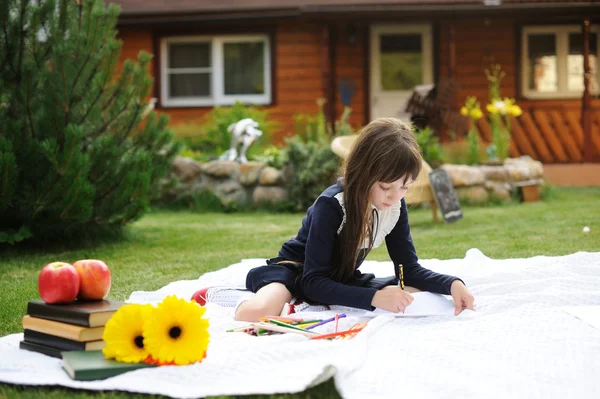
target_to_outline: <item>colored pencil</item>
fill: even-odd
[[[247,326],[243,326],[227,330],[225,331],[228,332],[235,332],[244,331],[253,328],[253,326],[251,325],[245,325]]]
[[[306,330],[302,328],[291,325],[277,320],[269,319],[269,322],[282,327],[289,328],[293,330],[301,331],[305,332]]]
[[[276,320],[288,323],[301,322],[303,322],[303,319],[298,317],[284,316],[286,317],[278,316],[265,316],[258,319],[261,321],[268,321],[269,319],[274,320]]]
[[[337,333],[338,331],[339,316],[337,313],[335,316],[335,322],[334,333]]]
[[[303,335],[308,337],[312,337],[318,335],[313,332],[300,329],[290,329],[289,327],[285,327],[270,323],[260,323],[253,323],[254,328],[267,330],[275,332],[290,333],[294,333]]]
[[[349,330],[346,331],[351,331],[353,330],[360,329],[364,328],[367,324],[367,322],[360,322],[362,323],[358,323],[354,324]],[[344,335],[335,338],[333,339],[338,339],[345,340],[350,339],[354,336],[352,335]]]
[[[315,323],[320,322],[323,320],[321,319],[318,319],[314,320],[309,320],[294,322],[291,324],[296,325],[307,325]]]
[[[331,333],[318,335],[316,336],[310,337],[311,340],[318,339],[335,338],[333,337],[344,336],[350,334],[355,334],[361,331],[364,327],[359,328],[343,331]]]
[[[331,318],[327,319],[315,324],[305,328],[305,330],[309,330],[335,320],[335,316]],[[338,318],[342,318],[347,316],[343,313],[339,315]]]

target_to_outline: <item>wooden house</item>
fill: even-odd
[[[534,0],[340,0],[112,0],[121,6],[119,30],[123,45],[122,58],[134,58],[141,49],[155,54],[152,72],[155,78],[156,109],[172,116],[172,123],[198,121],[215,105],[228,105],[238,101],[266,107],[282,127],[280,135],[292,134],[294,112],[316,112],[316,98],[326,98],[325,110],[328,120],[339,118],[345,104],[352,107],[351,122],[358,127],[377,117],[402,115],[403,107],[416,85],[437,84],[444,79],[457,83],[458,96],[451,106],[457,111],[467,96],[477,96],[483,107],[488,101],[488,83],[484,70],[492,64],[500,64],[506,73],[501,88],[503,97],[514,97],[524,112],[513,125],[513,139],[510,150],[512,156],[527,154],[545,163],[600,162],[600,75],[598,71],[598,51],[600,47],[600,1]],[[481,137],[489,142],[491,134],[484,118],[478,126]]]

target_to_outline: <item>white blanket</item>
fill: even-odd
[[[468,250],[464,259],[421,261],[426,268],[463,277],[476,299],[476,312],[467,312],[459,316],[408,317],[400,318],[381,316],[371,319],[367,328],[350,341],[309,341],[304,337],[292,334],[252,337],[242,333],[225,333],[226,329],[239,325],[231,319],[231,310],[209,304],[206,313],[210,320],[211,341],[207,358],[200,364],[182,367],[163,367],[139,370],[101,381],[85,382],[72,381],[61,368],[61,360],[17,349],[22,333],[0,338],[0,382],[30,385],[56,385],[95,390],[116,390],[160,394],[178,398],[244,394],[298,392],[333,376],[338,390],[344,398],[377,398],[405,396],[409,398],[559,398],[600,399],[600,330],[562,310],[562,306],[600,305],[600,253],[577,253],[567,256],[496,260],[486,257],[477,249]],[[155,292],[134,292],[129,299],[133,302],[155,302],[172,293],[188,299],[196,289],[209,285],[243,286],[246,270],[264,261],[255,259],[244,261],[221,270],[203,275],[198,280],[174,282]],[[392,272],[391,262],[368,262],[361,267],[363,271],[386,277]],[[340,320],[340,329],[354,324],[358,318],[351,316]],[[331,326],[323,326],[323,331],[330,331]]]

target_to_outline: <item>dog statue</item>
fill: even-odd
[[[246,155],[248,149],[255,140],[262,136],[262,131],[258,129],[258,123],[250,118],[246,118],[232,124],[228,127],[227,131],[232,134],[230,149],[221,155],[219,159],[224,160],[236,161],[240,163],[244,163],[248,162]]]

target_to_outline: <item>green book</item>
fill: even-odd
[[[155,367],[155,365],[140,363],[124,363],[106,359],[101,350],[95,351],[66,351],[62,352],[63,364],[63,368],[72,379],[86,381],[103,379],[121,374],[130,371],[142,368]]]

